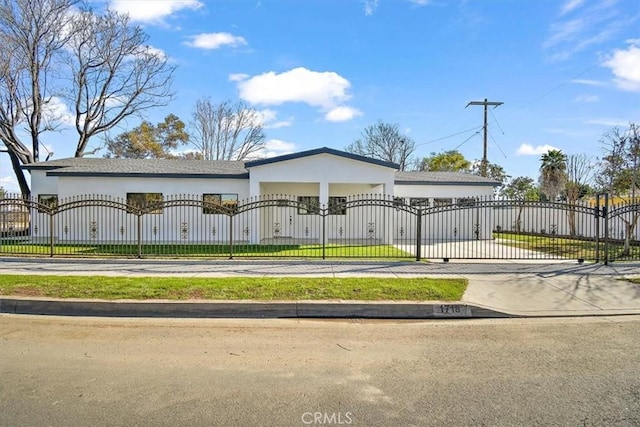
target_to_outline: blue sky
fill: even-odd
[[[149,45],[164,52],[177,67],[174,84],[175,98],[168,106],[147,112],[147,119],[157,123],[171,112],[187,123],[196,100],[205,95],[215,101],[243,99],[262,112],[268,142],[266,156],[327,146],[341,150],[355,140],[366,126],[382,121],[398,124],[401,130],[415,140],[417,158],[445,150],[458,149],[470,160],[482,158],[482,107],[464,107],[471,101],[491,100],[505,103],[489,113],[489,161],[502,165],[509,175],[538,177],[539,155],[554,147],[568,154],[584,153],[596,157],[602,154],[600,139],[610,128],[640,121],[640,2],[636,0],[226,0],[215,1],[181,0],[116,0],[108,2],[92,1],[94,8],[107,6],[127,14],[150,35]],[[75,136],[65,132],[45,136],[46,147],[58,158],[73,156]],[[0,156],[0,185],[12,190],[17,189],[6,154]],[[137,126],[140,121],[130,120],[113,134]]]

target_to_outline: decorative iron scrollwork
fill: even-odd
[[[367,225],[367,238],[370,239],[375,239],[375,223],[373,222],[369,222]]]
[[[98,230],[97,223],[96,221],[91,221],[90,224],[90,238],[93,239],[97,239],[97,234]]]

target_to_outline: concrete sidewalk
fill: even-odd
[[[138,302],[57,301],[0,297],[0,312],[39,312],[43,314],[71,314],[84,315],[155,316],[180,317],[191,313],[191,317],[360,317],[405,318],[541,316],[574,316],[640,314],[640,286],[624,280],[625,278],[640,277],[640,263],[627,264],[615,263],[607,266],[600,264],[579,264],[574,261],[561,263],[489,262],[454,262],[450,263],[268,260],[140,260],[48,259],[0,258],[0,274],[49,274],[66,275],[220,277],[238,276],[345,277],[463,277],[470,281],[460,304],[437,302],[420,303],[409,302],[375,303],[351,301],[289,301],[267,302],[230,301]]]

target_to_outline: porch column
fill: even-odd
[[[325,179],[324,179],[318,183],[318,197],[320,202],[320,206],[324,206],[325,208],[329,207],[329,182]],[[328,241],[328,237],[326,228],[323,228],[322,232],[325,233],[319,237],[322,241],[326,242]]]
[[[322,180],[319,184],[319,202],[322,207],[323,205],[328,208],[329,192],[329,184],[327,180]]]
[[[260,244],[260,231],[259,227],[261,214],[261,209],[254,209],[248,212],[249,218],[249,242],[252,244]],[[260,199],[260,181],[256,180],[250,180],[250,201],[254,202]],[[242,235],[242,230],[240,230],[240,235]]]
[[[383,244],[393,244],[393,239],[395,231],[396,226],[395,221],[395,210],[387,208],[389,209],[386,209],[387,213],[385,220],[386,224],[384,224],[385,230],[383,240]],[[392,173],[392,177],[386,181],[383,185],[383,193],[384,197],[393,199],[394,195],[394,178]]]

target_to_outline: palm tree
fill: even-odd
[[[559,150],[550,150],[541,156],[540,176],[539,181],[541,190],[550,200],[555,201],[563,191],[565,187],[567,179],[567,156]]]

